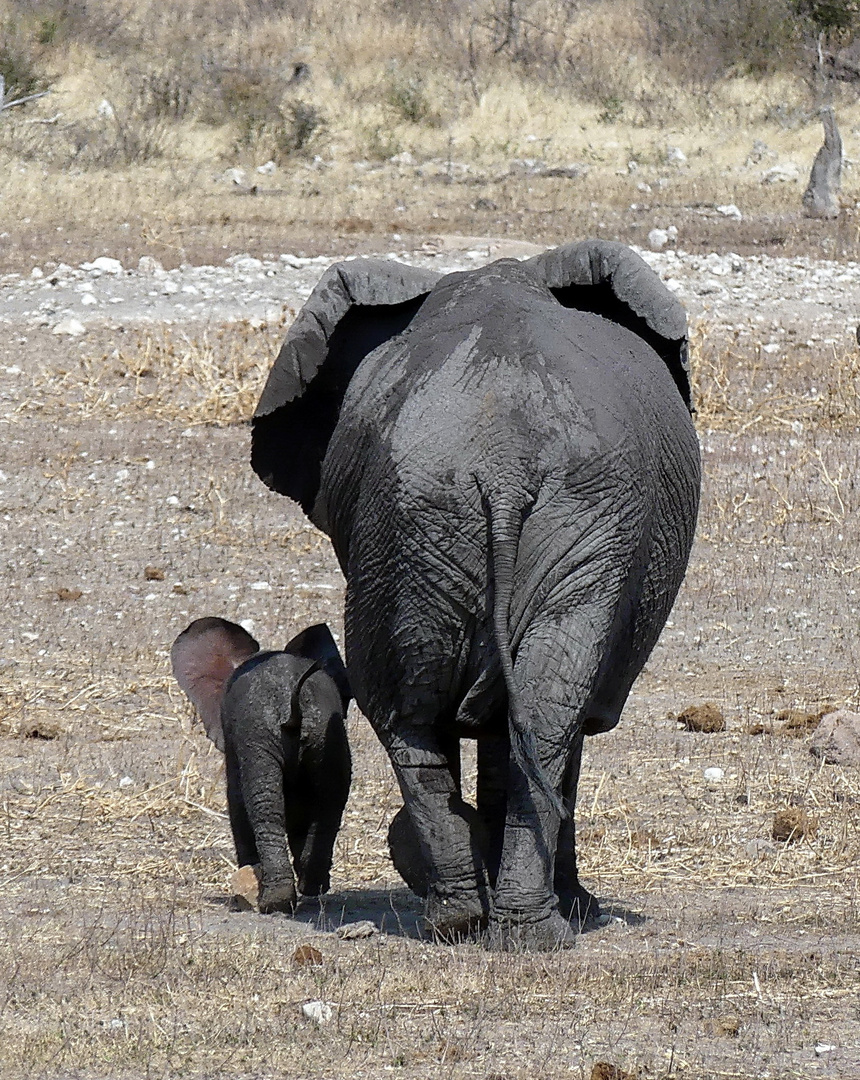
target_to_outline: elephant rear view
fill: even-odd
[[[209,616],[192,622],[175,640],[171,652],[173,670],[179,684],[200,713],[208,737],[225,752],[228,807],[238,866],[260,864],[259,911],[292,911],[297,903],[296,877],[300,894],[315,895],[328,891],[333,847],[350,788],[351,762],[344,721],[351,694],[343,662],[327,625],[311,626],[292,639],[283,651],[261,652],[255,639],[237,624]]]
[[[584,735],[611,730],[675,600],[692,546],[700,488],[700,452],[692,423],[685,312],[643,261],[622,245],[595,241],[563,247],[523,263],[507,260],[445,278],[394,263],[367,260],[337,265],[325,275],[290,330],[255,413],[252,464],[267,485],[297,500],[314,523],[330,536],[346,579],[346,659],[353,692],[392,759],[423,868],[414,875],[426,892],[426,920],[443,936],[490,922],[492,941],[538,948],[570,944],[575,937],[566,918],[596,903],[578,881],[572,818]],[[477,829],[461,794],[458,744],[462,737],[478,739]]]

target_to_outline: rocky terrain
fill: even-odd
[[[221,266],[185,264],[167,271],[151,256],[143,256],[136,267],[125,267],[116,259],[103,257],[73,267],[65,264],[34,266],[29,275],[13,273],[0,276],[0,325],[45,329],[77,337],[96,327],[115,328],[134,324],[221,323],[240,319],[276,321],[285,309],[298,310],[322,273],[336,258],[284,252],[258,258],[243,254],[229,255]],[[670,248],[640,253],[679,297],[694,319],[701,318],[709,328],[738,333],[774,353],[793,341],[843,345],[853,341],[860,314],[860,264],[800,257],[786,258],[768,255],[692,254]],[[435,269],[442,273],[463,270],[503,257],[527,257],[543,249],[532,244],[475,237],[451,236],[428,239],[418,250],[379,252],[381,256]]]

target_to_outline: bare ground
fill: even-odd
[[[292,920],[230,911],[226,905],[232,858],[220,756],[205,740],[169,674],[168,645],[189,620],[205,613],[252,621],[262,643],[281,644],[300,626],[324,618],[339,630],[343,586],[328,544],[289,503],[262,488],[249,466],[245,404],[200,407],[195,381],[180,364],[154,388],[122,358],[152,354],[144,339],[96,335],[75,343],[29,327],[25,347],[9,328],[0,347],[2,554],[7,591],[0,627],[0,881],[0,1070],[9,1077],[586,1077],[600,1060],[645,1077],[858,1077],[860,1061],[860,773],[816,762],[807,738],[781,735],[778,709],[860,703],[857,372],[846,353],[789,346],[777,355],[727,339],[699,349],[700,428],[707,477],[698,539],[683,594],[616,732],[588,744],[578,807],[583,878],[614,916],[608,926],[586,933],[571,953],[531,956],[490,954],[477,943],[441,947],[421,936],[419,904],[403,888],[386,857],[384,831],[400,800],[387,761],[362,717],[350,716],[356,778],[336,854],[333,893]],[[706,735],[679,730],[673,714],[703,700],[716,700],[727,717],[727,731]],[[795,844],[772,840],[773,814],[785,806],[803,807],[818,828]],[[363,941],[340,941],[335,926],[371,918],[382,932]],[[330,1003],[333,1018],[321,1026],[304,1017],[300,1006],[313,999]],[[295,963],[294,948],[310,941],[323,953],[320,966]],[[252,351],[242,329],[225,332],[220,348]],[[723,769],[722,780],[705,782],[707,767]],[[266,351],[281,330],[261,332]]]

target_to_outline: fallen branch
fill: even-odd
[[[51,92],[50,89],[7,101],[5,99],[5,78],[0,74],[0,112],[13,107],[45,96]]]

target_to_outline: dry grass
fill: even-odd
[[[249,421],[284,334],[287,312],[279,322],[242,321],[215,328],[185,329],[169,326],[131,331],[111,353],[82,353],[76,365],[48,366],[33,379],[31,396],[18,405],[19,410],[56,417],[76,413],[80,418],[119,419],[141,416],[172,420],[191,425],[228,425]]]
[[[504,42],[502,5],[482,4],[395,12],[385,0],[359,6],[319,0],[310,11],[277,4],[198,5],[57,5],[66,12],[49,41],[34,6],[21,0],[0,0],[0,22],[28,44],[29,64],[52,93],[24,109],[6,110],[0,130],[0,196],[15,212],[15,248],[33,231],[62,230],[65,237],[90,238],[94,219],[102,235],[160,256],[225,227],[265,244],[272,235],[313,235],[327,248],[363,233],[477,232],[557,239],[588,235],[618,235],[618,215],[637,205],[644,230],[692,214],[700,206],[735,201],[747,216],[748,242],[767,243],[772,220],[787,218],[796,230],[803,182],[761,184],[762,173],[773,163],[795,161],[804,175],[822,139],[815,99],[803,78],[791,72],[699,82],[654,57],[647,21],[635,0],[608,0],[586,5],[529,4],[515,49]],[[838,85],[833,92],[850,160],[860,112],[854,91]],[[537,158],[554,167],[577,163],[589,171],[575,181],[534,178],[511,163]],[[844,180],[846,208],[856,200],[856,182],[850,170]],[[682,147],[688,161],[680,166],[666,160],[669,146]],[[238,187],[223,176],[229,167],[242,167],[246,181]],[[842,250],[857,252],[857,235],[839,237]],[[296,64],[308,65],[310,79],[292,82]],[[254,169],[271,159],[278,165],[274,174],[257,174]],[[389,161],[406,152],[414,164]],[[256,185],[258,198],[239,198]]]

